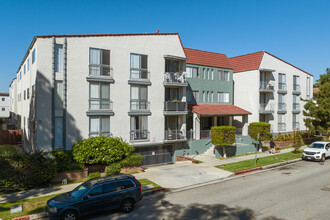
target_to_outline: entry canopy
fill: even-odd
[[[222,116],[220,115],[233,116],[239,116],[252,114],[252,113],[234,105],[226,104],[198,104],[194,105],[190,105],[188,106],[190,110],[199,115],[211,115],[215,116],[217,115]]]

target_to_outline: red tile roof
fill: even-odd
[[[9,96],[9,93],[0,93],[0,96]]]
[[[180,35],[177,33],[161,33],[157,32],[155,33],[130,33],[112,34],[89,34],[71,35],[38,35],[35,37],[40,38],[44,38],[61,37],[99,37],[116,36],[132,36],[155,35]]]
[[[200,115],[245,115],[250,114],[252,113],[245,110],[234,105],[226,104],[197,104],[195,105],[188,105],[189,109],[196,113]]]
[[[207,66],[217,67],[222,68],[233,69],[232,66],[229,61],[228,57],[224,54],[222,54],[211,52],[199,50],[194,49],[184,48],[185,53],[187,58],[188,58],[187,63],[189,64],[193,64]]]
[[[313,75],[289,63],[283,60],[268,52],[264,51],[260,51],[258,52],[252,53],[234,57],[228,59],[233,67],[233,71],[234,73],[248,71],[253,70],[257,70],[260,68],[260,64],[265,53],[295,68],[309,75],[313,76]]]

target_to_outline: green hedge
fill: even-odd
[[[60,172],[72,171],[77,170],[84,169],[84,165],[76,162],[73,158],[72,151],[62,151],[56,150],[58,151],[53,151],[52,154],[56,160],[57,170],[58,174]]]
[[[258,140],[260,141],[270,140],[271,136],[270,131],[270,124],[265,122],[254,122],[249,124],[249,134],[255,141],[256,139],[257,141],[257,136],[259,132],[259,138]]]
[[[122,167],[127,167],[131,166],[140,165],[142,162],[142,158],[141,154],[135,153],[132,154],[127,157],[128,158],[123,159],[120,163]]]
[[[230,145],[234,143],[235,143],[235,127],[231,126],[217,126],[219,127],[214,126],[216,127],[211,127],[211,140],[214,145]]]
[[[102,176],[101,175],[99,172],[93,172],[95,173],[91,173],[88,175],[88,179],[98,178]]]
[[[119,162],[115,162],[117,163],[114,163],[110,165],[109,166],[106,170],[106,176],[109,176],[114,175],[120,173],[121,169],[121,164]]]
[[[125,142],[119,137],[109,137],[99,136],[97,137],[91,137],[87,139],[80,141],[73,146],[73,157],[76,162],[83,164],[104,164],[108,165],[122,160],[129,156],[134,150],[134,147]]]

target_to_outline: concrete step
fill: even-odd
[[[209,149],[205,151],[202,155],[207,155],[214,156],[215,155],[214,152],[214,145],[212,145]]]

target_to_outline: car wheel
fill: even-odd
[[[323,154],[321,158],[321,161],[324,162],[325,160],[325,155]]]
[[[71,210],[64,212],[61,216],[61,220],[75,220],[79,219],[78,214],[77,212],[73,210]]]
[[[302,155],[302,160],[306,160],[305,159]]]
[[[121,210],[125,213],[131,212],[134,208],[134,200],[132,199],[125,199],[121,204]]]

